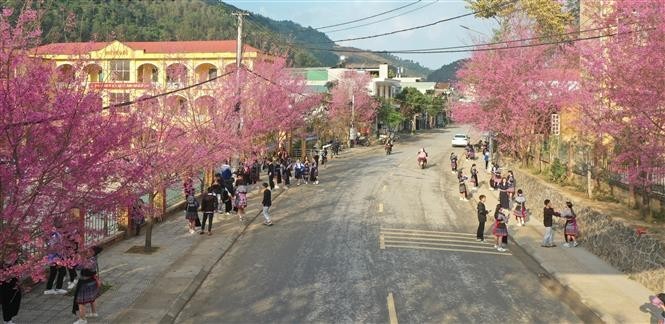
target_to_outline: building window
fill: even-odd
[[[216,68],[212,68],[208,70],[208,80],[212,79],[217,77],[217,70]]]
[[[130,64],[129,60],[113,60],[110,62],[111,74],[114,81],[130,81]]]
[[[128,102],[130,100],[130,96],[129,93],[123,93],[125,92],[121,93],[109,93],[109,104],[112,105]]]

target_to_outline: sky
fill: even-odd
[[[412,3],[418,0],[400,1],[373,1],[331,0],[308,1],[300,0],[266,0],[262,1],[246,0],[239,0],[226,2],[241,9],[256,13],[277,20],[290,20],[305,26],[316,28],[367,17]],[[387,36],[357,41],[339,42],[339,45],[356,47],[364,49],[379,50],[413,49],[467,45],[481,41],[485,41],[495,25],[494,20],[470,16],[442,23],[434,26]],[[347,25],[322,29],[332,40],[365,36],[422,25],[470,12],[463,0],[422,0],[417,3],[396,11],[370,19]],[[440,54],[398,54],[399,57],[410,59],[432,69],[436,69],[453,61],[471,56],[467,53],[442,53]],[[338,32],[328,32],[336,29],[345,28],[368,23],[402,14],[406,14],[376,24]],[[474,31],[463,28],[459,25],[468,27]]]

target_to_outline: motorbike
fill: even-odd
[[[425,157],[418,157],[418,163],[421,169],[424,169],[426,167],[427,163],[427,158]]]

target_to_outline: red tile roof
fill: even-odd
[[[236,40],[213,40],[211,41],[177,41],[155,42],[120,42],[123,44],[135,50],[143,50],[147,53],[196,53],[207,52],[235,52],[236,48]],[[82,54],[102,49],[112,42],[76,42],[74,43],[54,43],[41,46],[36,49],[36,54]],[[245,52],[258,52],[257,48],[245,44],[244,49]]]

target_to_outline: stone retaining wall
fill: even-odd
[[[556,211],[562,209],[567,201],[573,202],[580,230],[579,242],[585,248],[654,292],[660,292],[665,291],[665,244],[661,241],[647,235],[637,236],[635,228],[618,219],[614,219],[597,211],[593,210],[577,199],[569,197],[562,193],[555,187],[534,176],[518,170],[514,170],[518,189],[522,189],[527,197],[527,206],[530,210],[533,219],[542,222],[542,216],[543,200],[550,199],[553,203]]]

